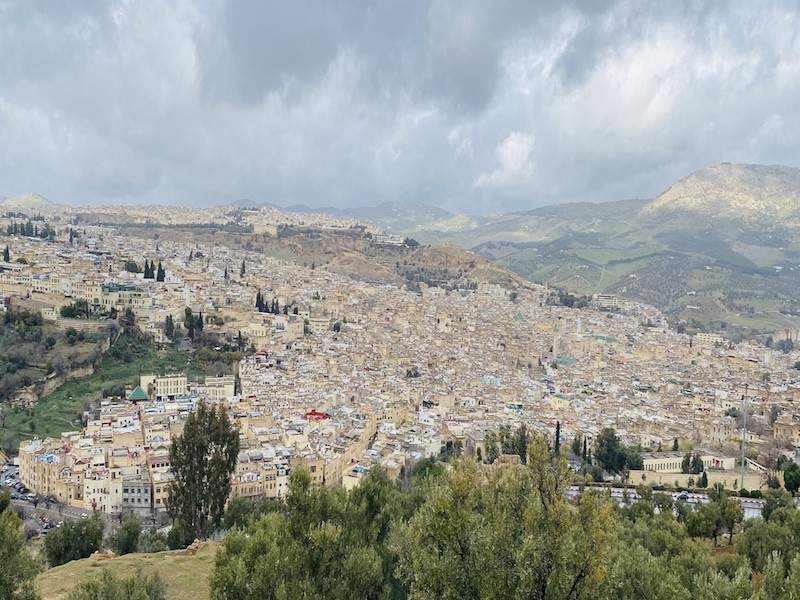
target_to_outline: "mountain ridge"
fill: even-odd
[[[686,212],[715,217],[739,219],[775,219],[800,217],[800,169],[781,165],[760,165],[724,163],[698,170],[679,180],[643,208],[641,216],[646,217],[665,212]]]

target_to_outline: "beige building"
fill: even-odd
[[[646,453],[642,454],[643,464],[644,471],[650,471],[662,473],[681,473],[685,454],[678,452],[661,452],[659,453]],[[704,449],[695,450],[699,455],[706,470],[733,470],[737,460],[733,457],[728,457],[712,450]]]
[[[786,414],[778,417],[774,423],[773,428],[775,439],[791,444],[795,446],[800,446],[800,421],[794,415]]]
[[[166,399],[173,399],[177,396],[181,396],[187,394],[188,390],[188,380],[186,375],[181,373],[174,373],[162,376],[152,375],[143,375],[140,379],[140,387],[147,392],[151,398],[163,400]]]
[[[220,401],[232,398],[235,394],[235,377],[231,375],[214,377],[206,377],[203,384],[195,385],[193,389],[199,396],[204,396],[213,401]]]

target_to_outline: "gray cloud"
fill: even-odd
[[[651,197],[694,169],[724,161],[800,165],[796,133],[800,128],[800,14],[795,3],[639,2],[534,2],[462,0],[253,3],[213,0],[135,3],[119,2],[52,3],[0,0],[0,194],[38,191],[59,202],[156,202],[200,204],[246,197],[288,204],[331,205],[373,204],[388,200],[421,200],[459,212],[525,209],[553,202]]]

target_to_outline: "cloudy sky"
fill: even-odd
[[[240,199],[318,206],[370,205],[386,201],[423,201],[456,212],[482,213],[526,209],[555,202],[598,201],[654,196],[692,170],[724,161],[800,165],[800,10],[797,2],[618,1],[444,0],[278,2],[231,0],[51,2],[0,0],[0,196],[35,191],[57,202],[207,204]]]

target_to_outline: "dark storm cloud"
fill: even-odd
[[[800,20],[795,3],[701,2],[539,2],[503,0],[364,1],[271,3],[220,1],[44,3],[0,0],[0,194],[7,195],[32,190],[61,201],[206,203],[246,197],[290,204],[331,205],[372,204],[388,200],[420,200],[458,211],[524,210],[543,203],[651,196],[694,169],[724,161],[800,164],[796,134],[800,127],[796,98],[800,95]]]

